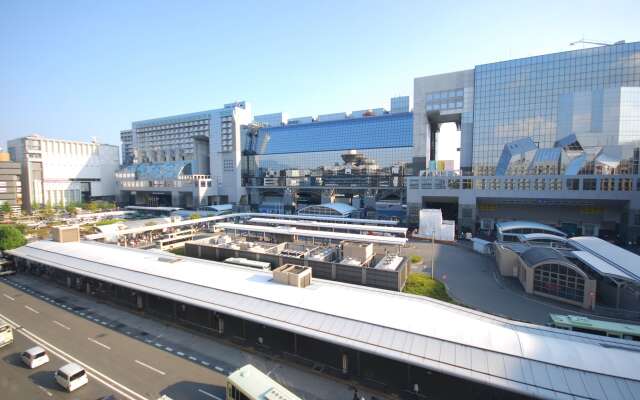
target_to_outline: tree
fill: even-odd
[[[2,210],[2,213],[7,214],[11,213],[12,209],[10,205],[6,200],[2,205],[0,209],[1,212]]]
[[[40,208],[40,204],[34,201],[31,205],[32,211],[38,211]]]
[[[25,245],[27,241],[22,233],[15,227],[11,225],[0,225],[0,250],[3,251],[9,250]]]
[[[193,220],[202,218],[201,217],[200,214],[196,212],[195,212],[191,214],[189,218],[189,219]]]
[[[65,210],[70,214],[75,215],[77,212],[76,208],[78,207],[78,204],[73,202],[66,204]]]

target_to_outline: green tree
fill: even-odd
[[[76,207],[77,209],[78,205],[79,204],[72,202],[70,203],[69,203],[65,206],[65,210],[70,214],[75,215],[77,212]]]
[[[189,218],[189,219],[193,220],[202,218],[201,217],[201,215],[199,213],[195,212],[191,214]]]
[[[7,214],[11,213],[12,209],[10,205],[6,200],[2,205],[0,209],[1,212],[2,210],[2,213]]]
[[[4,251],[9,250],[25,245],[27,241],[22,233],[15,227],[11,225],[0,225],[0,250]]]
[[[38,211],[40,208],[40,204],[34,201],[31,205],[32,211]]]

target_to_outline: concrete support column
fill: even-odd
[[[171,205],[174,207],[179,207],[180,205],[180,193],[178,192],[171,192]]]

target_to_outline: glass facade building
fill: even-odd
[[[310,185],[323,185],[327,183],[322,176],[349,175],[354,177],[365,175],[408,175],[412,157],[412,112],[402,112],[375,116],[354,117],[322,122],[323,121],[262,128],[255,133],[243,135],[243,173],[245,180],[257,178],[271,177],[320,178],[304,182]],[[255,185],[260,186],[262,182],[258,181]],[[373,183],[368,181],[362,184]]]
[[[570,133],[575,133],[579,141],[583,139],[596,146],[626,144],[630,147],[637,146],[640,141],[640,129],[636,87],[640,87],[640,43],[619,44],[545,55],[475,66],[474,78],[473,131],[472,161],[474,175],[492,175],[505,144],[529,136],[539,148],[553,147],[555,141]],[[612,125],[607,125],[607,118],[614,120]],[[607,95],[612,88],[618,94]],[[567,118],[575,123],[567,125]]]

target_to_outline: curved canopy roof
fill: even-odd
[[[512,230],[523,229],[528,229],[540,231],[564,237],[566,237],[565,233],[555,228],[548,225],[530,221],[523,221],[509,221],[496,223],[497,230],[501,233],[505,233]]]
[[[532,267],[543,262],[549,262],[568,263],[568,261],[561,253],[554,249],[550,247],[531,247],[524,251],[520,255],[521,259],[528,265],[526,266]]]
[[[324,203],[317,205],[311,205],[303,208],[298,211],[298,214],[304,215],[307,214],[311,214],[318,215],[316,214],[329,215],[341,215],[346,217],[352,213],[357,209],[347,204],[341,203]]]

